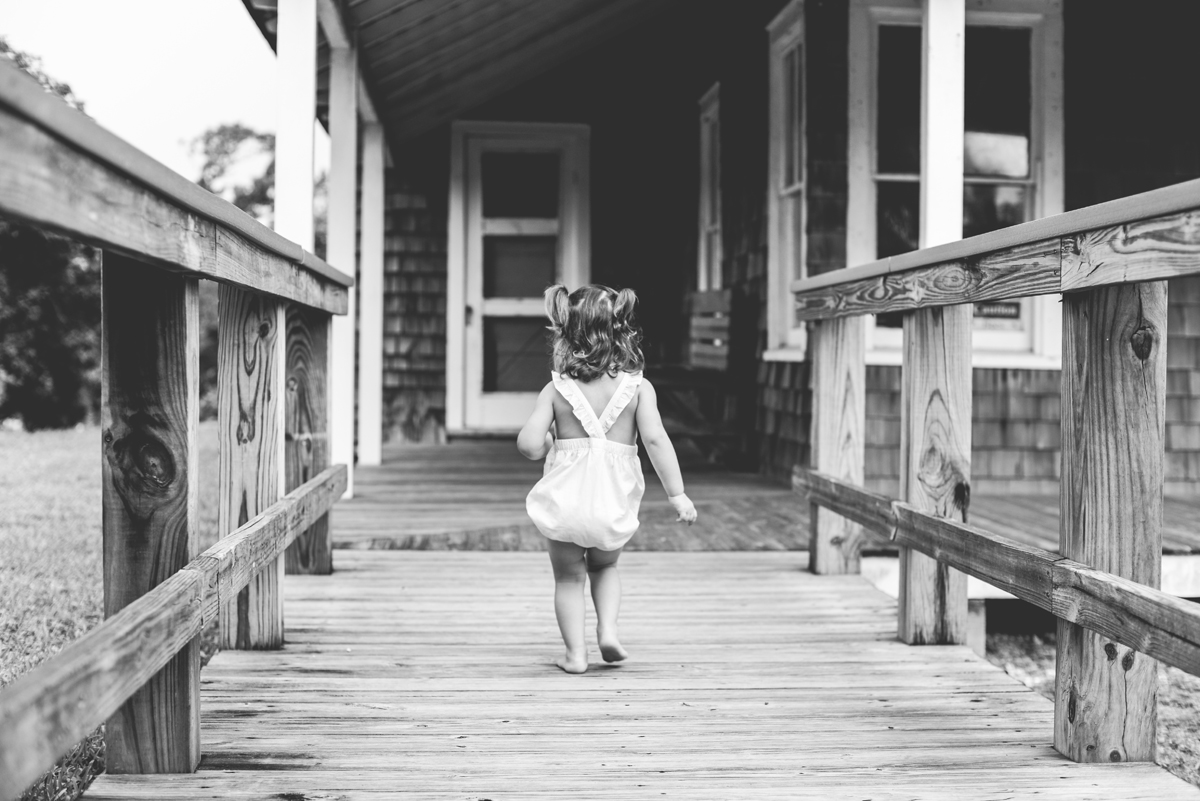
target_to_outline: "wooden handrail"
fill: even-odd
[[[319,308],[332,313],[345,313],[351,278],[219,198],[171,170],[43,90],[34,80],[6,61],[0,64],[0,171],[0,212],[136,257],[165,268],[179,270]]]
[[[263,567],[272,564],[294,539],[320,519],[346,489],[346,467],[337,464],[296,489],[200,555],[175,574],[72,643],[62,651],[0,691],[0,798],[16,797],[64,753],[112,714],[219,614],[221,603],[235,597]]]
[[[921,552],[1066,620],[1104,635],[1142,653],[1195,675],[1200,675],[1200,606],[1169,594],[1065,558],[1059,554],[1023,544],[976,527],[928,514],[911,506],[819,472],[797,466],[793,476],[793,487],[808,496],[808,501],[851,519],[865,528]]]
[[[937,246],[795,281],[791,287],[796,296],[796,320],[811,320],[1016,298],[1200,274],[1200,183],[1198,179]]]

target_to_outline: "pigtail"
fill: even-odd
[[[631,289],[625,288],[618,291],[613,302],[613,309],[614,323],[622,328],[633,327],[634,323],[634,314],[637,301],[636,293]]]
[[[545,312],[551,323],[551,329],[557,333],[565,330],[569,317],[570,310],[569,293],[564,285],[558,284],[547,288],[544,293],[544,300]]]

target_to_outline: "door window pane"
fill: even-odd
[[[550,359],[548,333],[543,318],[521,317],[485,317],[483,333],[483,392],[539,392],[550,379],[549,369]]]
[[[557,218],[559,213],[559,153],[522,153],[484,152],[481,157],[483,216],[487,218],[533,218],[550,219]]]
[[[555,283],[557,274],[557,238],[553,236],[485,236],[483,243],[483,285],[485,298],[540,297],[546,287]]]
[[[918,174],[920,170],[921,47],[921,27],[908,25],[883,25],[879,28],[877,85],[878,89],[877,128],[877,172],[895,174]]]
[[[965,112],[964,171],[966,175],[1024,178],[1029,176],[1029,150],[1031,123],[1031,30],[1027,28],[967,26],[965,40]]]

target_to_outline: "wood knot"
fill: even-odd
[[[1154,340],[1154,333],[1153,328],[1146,326],[1142,326],[1133,332],[1130,342],[1134,353],[1140,361],[1144,361],[1148,359],[1153,348]]]
[[[1122,759],[1122,754],[1117,750],[1115,749],[1110,752],[1109,756],[1110,762],[1120,762]]]
[[[1122,666],[1125,671],[1129,671],[1133,666],[1135,659],[1134,651],[1128,651],[1122,659]]]
[[[1076,719],[1077,709],[1077,695],[1074,685],[1072,685],[1069,691],[1067,710],[1068,721],[1074,723]]]
[[[956,483],[953,492],[953,504],[961,513],[963,523],[967,523],[971,492],[969,483],[962,481]]]
[[[1116,646],[1112,642],[1105,644],[1104,649],[1107,658],[1110,662],[1116,660],[1118,653]]]

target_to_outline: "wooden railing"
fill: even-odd
[[[1166,278],[1200,274],[1200,181],[1194,181],[794,283],[798,320],[817,320],[811,346],[813,389],[812,469],[796,468],[794,482],[813,505],[811,567],[817,573],[857,572],[862,529],[889,537],[900,546],[899,637],[908,643],[953,643],[965,641],[968,573],[1058,616],[1054,746],[1075,761],[1138,761],[1154,759],[1157,659],[1200,676],[1200,606],[1160,592],[1167,329]],[[1059,554],[1043,551],[970,526],[971,382],[971,306],[962,304],[1062,292],[1063,299],[1061,524]],[[899,501],[862,489],[864,466],[864,314],[905,311]]]
[[[346,313],[350,278],[110,134],[6,62],[0,64],[0,213],[90,243],[102,250],[102,422],[104,597],[106,621],[0,692],[0,798],[14,797],[79,740],[105,721],[108,772],[190,772],[199,762],[199,633],[208,622],[221,620],[223,647],[270,648],[283,644],[282,570],[323,573],[331,571],[328,511],[346,487],[346,467],[328,465],[329,328],[332,315]],[[198,279],[219,281],[219,524],[223,539],[196,556],[198,497]]]

